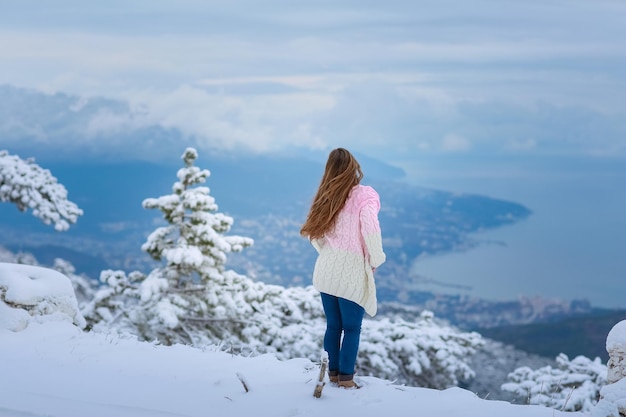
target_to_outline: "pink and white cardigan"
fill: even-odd
[[[377,309],[376,291],[373,270],[385,262],[386,257],[382,247],[382,238],[378,218],[380,207],[379,194],[370,186],[357,185],[351,191],[343,209],[339,214],[334,229],[322,238],[312,240],[312,244],[318,252],[318,256],[313,273],[313,285],[318,291],[326,293],[353,301],[362,306],[370,316],[375,316]]]

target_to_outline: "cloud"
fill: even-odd
[[[333,97],[315,92],[297,91],[285,94],[238,95],[230,95],[219,93],[210,93],[199,87],[183,86],[167,94],[139,93],[132,97],[135,106],[143,106],[148,103],[145,119],[151,123],[170,129],[177,129],[187,136],[195,138],[198,144],[213,148],[234,149],[242,147],[259,152],[277,151],[288,145],[308,147],[315,149],[322,148],[326,145],[323,140],[310,132],[309,120],[317,113],[330,111],[334,106]]]
[[[314,88],[271,94],[240,91],[234,94],[206,90],[206,85],[184,86],[170,92],[138,91],[127,101],[45,93],[8,87],[0,88],[0,99],[6,106],[0,108],[0,147],[38,147],[60,148],[59,156],[70,154],[121,156],[160,159],[180,151],[181,143],[205,151],[242,151],[270,153],[292,148],[324,150],[339,146],[349,147],[357,152],[389,159],[405,158],[426,152],[477,153],[607,154],[626,155],[626,126],[623,117],[578,107],[564,107],[542,102],[526,105],[494,101],[454,101],[426,89],[421,96],[413,90],[410,94],[393,84],[365,80],[360,84],[337,91],[318,91]]]
[[[65,92],[72,102],[48,100],[39,114],[26,115],[5,110],[0,129],[9,138],[19,136],[35,143],[70,140],[68,145],[107,149],[140,140],[129,138],[132,132],[148,144],[181,141],[211,149],[246,149],[258,152],[272,152],[294,146],[318,150],[345,144],[365,153],[393,156],[427,152],[624,152],[625,121],[620,109],[626,108],[626,63],[620,58],[626,54],[626,30],[620,17],[626,9],[622,2],[572,0],[563,14],[563,4],[480,0],[466,4],[449,1],[390,1],[302,2],[295,8],[282,1],[229,3],[188,0],[175,4],[116,1],[97,6],[60,0],[57,4],[34,9],[27,3],[11,4],[0,19],[0,40],[0,83],[23,86],[50,93]],[[63,107],[59,116],[52,117],[54,105]]]
[[[470,141],[464,137],[453,133],[451,133],[444,136],[442,143],[442,149],[445,151],[465,151],[470,149],[471,145]]]

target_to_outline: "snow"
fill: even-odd
[[[616,417],[618,416],[618,410],[621,409],[626,410],[626,377],[614,383],[604,386],[600,391],[602,398],[595,409],[590,413],[594,417],[604,417],[612,415]]]
[[[31,160],[23,160],[17,156],[11,155],[5,150],[0,150],[0,202],[11,202],[17,205],[18,209],[22,211],[31,210],[33,215],[39,218],[47,225],[54,224],[55,230],[60,231],[65,231],[84,213],[77,205],[67,199],[68,193],[64,186],[58,183],[56,178],[47,170],[40,167]]]
[[[618,323],[612,328],[607,337],[606,344],[606,348],[608,352],[618,349],[626,347],[626,320],[625,320]]]
[[[544,407],[515,405],[504,402],[483,400],[468,391],[457,388],[440,391],[428,389],[397,386],[387,381],[371,377],[358,378],[364,387],[359,390],[342,390],[327,384],[321,399],[312,398],[317,368],[311,361],[304,359],[279,361],[272,355],[249,357],[234,356],[218,350],[202,350],[180,345],[165,347],[122,337],[116,334],[86,333],[65,321],[34,323],[20,333],[0,329],[0,356],[12,359],[3,365],[4,377],[0,383],[0,416],[61,416],[65,417],[102,416],[130,417],[151,416],[203,416],[212,415],[253,416],[340,415],[379,416],[383,414],[460,417],[483,416],[533,417],[566,415]],[[249,390],[245,391],[242,378]]]
[[[458,388],[442,390],[400,386],[389,381],[373,377],[356,377],[363,387],[358,390],[343,390],[327,383],[321,399],[312,397],[318,371],[316,364],[308,359],[279,360],[272,354],[249,357],[231,355],[218,346],[202,349],[181,345],[166,346],[145,342],[114,332],[85,332],[79,327],[80,319],[72,312],[76,301],[68,279],[56,271],[22,265],[0,264],[0,339],[0,356],[3,360],[0,381],[0,417],[94,417],[223,416],[323,416],[338,415],[377,416],[391,414],[397,416],[496,417],[544,417],[583,416],[579,413],[567,413],[540,406],[516,405],[501,401],[484,400],[469,391]],[[23,312],[14,314],[28,317],[24,327],[17,329],[3,318],[14,310]],[[32,302],[49,304],[55,308],[31,309]],[[13,294],[13,299],[30,303],[16,305],[6,299],[6,294]]]
[[[602,387],[600,391],[601,399],[598,403],[597,407],[591,413],[591,417],[602,417],[611,416],[618,417],[619,411],[626,412],[626,378],[621,378],[625,374],[624,355],[626,351],[626,319],[616,323],[607,336],[606,347],[610,357],[608,364],[608,379],[610,383]]]
[[[77,302],[71,282],[67,277],[56,271],[39,267],[6,263],[0,263],[0,298],[3,302],[0,306],[0,327],[18,331],[26,327],[31,320],[43,315],[52,315],[64,317],[83,328],[85,321],[79,311]]]

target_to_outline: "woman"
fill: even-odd
[[[320,292],[327,323],[323,346],[329,357],[329,380],[345,388],[360,388],[354,381],[354,376],[363,316],[366,311],[371,316],[376,315],[377,305],[374,272],[385,260],[378,217],[380,207],[379,196],[372,187],[360,185],[363,174],[359,164],[350,152],[341,147],[330,152],[322,179],[305,222],[300,231],[301,235],[308,237],[318,253],[313,275],[313,285]]]

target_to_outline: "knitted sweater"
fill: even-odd
[[[312,240],[312,244],[318,252],[318,256],[313,273],[313,285],[318,291],[350,300],[362,306],[370,316],[375,316],[377,309],[376,288],[372,268],[378,267],[385,261],[386,257],[382,247],[382,240],[378,217],[380,206],[379,196],[371,186],[356,185],[351,191],[342,210],[339,214],[334,229],[321,238]]]

